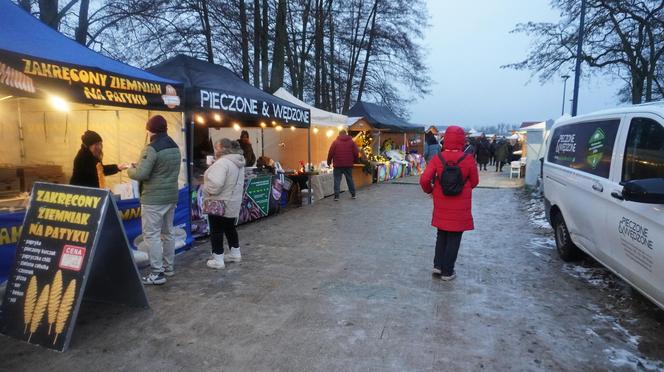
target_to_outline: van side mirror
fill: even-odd
[[[653,178],[649,179],[633,180],[624,183],[624,186],[622,194],[625,200],[639,203],[656,204],[664,204],[664,178]]]

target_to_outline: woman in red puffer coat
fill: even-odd
[[[432,194],[434,206],[432,220],[432,225],[438,229],[434,262],[433,275],[440,275],[442,280],[451,280],[455,278],[454,268],[463,232],[474,229],[472,213],[472,189],[478,185],[479,181],[478,169],[473,156],[469,154],[459,164],[465,183],[461,193],[454,196],[445,196],[440,185],[440,176],[443,171],[443,163],[439,156],[434,156],[428,164],[420,180],[420,185],[425,193]],[[442,156],[448,165],[456,164],[464,154],[463,150],[465,138],[464,130],[457,126],[449,126],[445,132]]]

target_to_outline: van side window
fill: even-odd
[[[605,178],[609,177],[612,155],[618,130],[620,125],[620,119],[605,120],[576,123],[559,127],[553,133],[549,147],[548,158],[549,162]]]
[[[654,120],[646,118],[634,118],[631,122],[626,145],[622,181],[626,181],[653,178],[664,178],[664,128],[661,124]]]

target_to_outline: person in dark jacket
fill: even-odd
[[[349,191],[353,199],[357,198],[354,183],[352,177],[352,173],[353,165],[359,160],[359,150],[353,139],[346,130],[342,130],[337,138],[332,144],[329,150],[327,160],[328,165],[333,165],[334,187],[334,200],[338,201],[339,197],[341,180],[342,176],[345,176]]]
[[[445,145],[440,157],[436,155],[427,166],[420,180],[421,187],[425,193],[432,195],[434,205],[432,219],[432,226],[437,228],[437,235],[433,274],[439,276],[444,280],[453,280],[456,276],[454,270],[463,231],[474,230],[474,223],[472,213],[472,191],[479,183],[478,169],[472,154],[463,152],[464,144],[464,130],[457,126],[450,126],[445,133]],[[449,164],[453,163],[458,165],[461,169],[462,176],[465,181],[464,186],[460,194],[452,196],[448,196],[443,193],[439,180],[443,172],[444,166],[441,157]]]
[[[246,161],[246,166],[249,167],[253,166],[256,162],[256,157],[254,153],[252,145],[250,140],[248,131],[244,130],[241,133],[240,139],[238,141],[243,151],[243,154]]]
[[[508,159],[508,151],[509,151],[507,142],[505,140],[501,140],[496,146],[495,156],[496,164],[496,172],[502,172],[503,167],[507,163]]]
[[[495,136],[491,138],[490,143],[489,152],[490,150],[490,160],[489,165],[492,166],[493,166],[495,162],[496,142],[496,138]]]
[[[175,236],[173,224],[175,211],[179,195],[178,182],[182,160],[179,147],[167,133],[167,121],[162,115],[155,115],[146,122],[146,129],[150,137],[150,143],[144,148],[138,164],[128,170],[128,176],[137,181],[141,182],[141,208],[142,230],[144,241],[147,246],[150,259],[151,272],[143,279],[143,283],[149,285],[160,285],[166,283],[166,276],[174,275]]]
[[[487,140],[483,135],[479,141],[478,140],[477,147],[477,155],[476,153],[477,162],[479,165],[480,170],[486,171],[487,165],[490,159],[490,145]]]
[[[436,133],[434,132],[435,126],[425,133],[424,156],[426,162],[429,162],[431,158],[441,151],[441,147],[436,137]]]
[[[74,160],[72,176],[70,180],[70,185],[82,186],[105,189],[107,186],[105,179],[106,176],[113,175],[128,168],[129,164],[111,164],[105,165],[102,163],[103,153],[103,144],[101,136],[96,132],[88,130],[81,136],[82,144]]]

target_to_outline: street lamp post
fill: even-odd
[[[581,0],[580,18],[578,36],[577,51],[575,72],[575,76],[573,98],[572,111],[571,116],[577,116],[578,107],[579,85],[581,72],[582,52],[584,29],[586,6],[586,0]]]
[[[561,116],[565,114],[565,107],[566,89],[566,83],[567,81],[570,77],[570,75],[563,75],[562,77],[564,80],[563,96],[562,101],[562,109]]]

